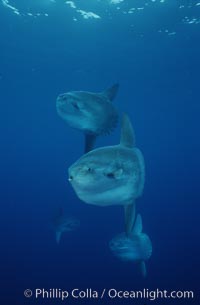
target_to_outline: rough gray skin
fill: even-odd
[[[145,177],[144,160],[142,154],[138,148],[134,147],[135,142],[133,129],[128,117],[124,114],[122,122],[121,140],[119,145],[100,148],[91,151],[83,156],[69,168],[69,180],[77,195],[80,199],[86,203],[101,206],[121,205],[125,207],[125,216],[126,228],[127,234],[131,232],[135,216],[135,199],[141,195],[143,190]]]
[[[58,115],[70,126],[77,129],[81,130],[86,135],[85,152],[90,151],[93,147],[96,136],[108,134],[116,127],[118,119],[118,115],[116,110],[112,102],[116,95],[118,90],[118,84],[115,84],[110,88],[101,93],[95,93],[83,91],[73,91],[59,95],[56,102],[56,106]]]

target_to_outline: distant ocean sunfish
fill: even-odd
[[[111,240],[109,244],[111,250],[115,256],[124,261],[130,261],[135,262],[140,264],[141,271],[143,276],[145,277],[146,275],[146,268],[145,261],[147,261],[150,257],[152,253],[152,245],[148,235],[142,233],[142,219],[140,215],[138,215],[135,222],[134,227],[129,237],[124,233],[122,233],[118,235]]]
[[[80,130],[84,132],[85,136],[85,152],[90,151],[93,147],[94,142],[97,136],[101,135],[108,134],[116,127],[118,119],[118,115],[116,110],[112,102],[116,95],[118,90],[119,85],[115,84],[110,88],[100,93],[95,93],[83,91],[72,91],[62,94],[57,97],[56,106],[58,115],[67,122],[69,126]]]
[[[115,146],[109,146],[96,149],[91,151],[84,155],[68,169],[69,176],[69,180],[77,195],[80,199],[86,203],[101,206],[121,205],[125,207],[125,222],[127,235],[131,232],[135,218],[135,199],[141,195],[144,187],[145,175],[144,160],[142,154],[138,148],[134,147],[135,143],[134,132],[130,121],[127,115],[124,115],[122,121],[121,137],[120,144]]]
[[[80,225],[80,221],[77,219],[73,217],[69,217],[65,215],[63,210],[62,207],[59,211],[58,215],[55,216],[53,220],[53,224],[55,231],[56,237],[56,241],[59,245],[61,237],[64,232],[68,232],[76,230]]]

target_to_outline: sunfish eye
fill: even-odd
[[[71,104],[75,109],[80,110],[80,108],[77,101],[72,101]]]
[[[87,166],[85,166],[81,169],[85,172],[92,172],[92,168]]]
[[[112,173],[108,173],[105,175],[109,178],[114,179],[115,177],[114,173],[110,172]]]
[[[115,171],[106,173],[105,175],[109,178],[112,179],[120,179],[121,178],[123,173],[123,169],[121,168],[117,169]]]

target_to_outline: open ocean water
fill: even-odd
[[[200,304],[199,292],[200,286],[200,196],[199,192],[200,138],[199,134],[200,108],[200,2],[196,0],[78,0],[71,1],[56,0],[0,0],[0,96],[1,156],[0,160],[1,210],[1,249],[0,253],[1,269],[1,304],[78,304],[118,304],[122,305],[131,304],[170,304]],[[123,208],[112,206],[103,208],[85,204],[79,200],[68,181],[68,167],[83,154],[84,140],[82,133],[69,127],[57,114],[55,105],[58,94],[72,90],[102,91],[117,82],[121,85],[114,103],[119,112],[128,113],[135,130],[137,144],[144,156],[146,168],[146,180],[143,194],[137,201],[137,211],[142,215],[144,232],[150,236],[153,248],[152,256],[147,263],[147,278],[142,278],[136,263],[119,261],[109,249],[109,240],[124,230]],[[107,296],[110,289],[121,291],[149,290],[192,291],[194,298],[159,298],[155,300],[113,297]],[[80,221],[80,227],[73,231],[64,233],[58,246],[51,220],[59,208],[64,209],[66,215],[72,216]],[[108,136],[97,138],[96,147],[118,144],[120,137],[120,123],[117,128]],[[98,291],[99,295],[106,289],[104,298],[74,298],[70,294],[73,289]],[[50,298],[50,289],[69,291],[69,297],[62,301],[59,297]],[[49,292],[49,298],[35,295],[35,289],[44,289]],[[32,297],[24,297],[25,289],[31,289]]]

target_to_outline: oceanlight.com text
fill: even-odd
[[[78,289],[80,288],[75,288],[71,290],[65,290],[58,288],[47,289],[43,288],[37,288],[33,290],[27,288],[24,292],[24,296],[27,298],[44,299],[59,299],[63,301],[71,298],[76,299],[101,299],[105,298],[114,299],[140,299],[153,301],[161,299],[194,299],[194,291],[179,290],[175,291],[176,290],[162,290],[158,289],[152,290],[146,288],[137,291],[133,290],[128,291],[124,290],[120,290],[113,288],[107,289],[105,288],[101,290],[95,290],[91,288],[88,288],[84,290]]]

